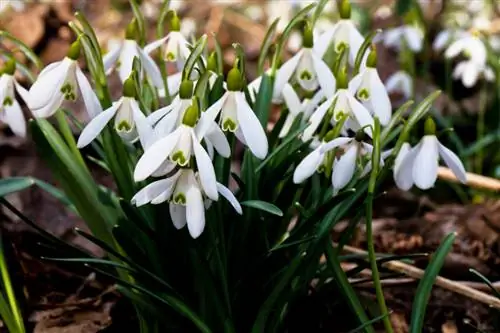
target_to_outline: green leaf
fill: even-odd
[[[256,200],[248,200],[240,203],[242,204],[240,205],[257,209],[278,216],[283,216],[283,212],[276,206],[270,203],[264,201]]]
[[[359,73],[364,56],[369,47],[372,45],[372,41],[375,36],[382,31],[378,29],[374,31],[373,31],[365,38],[358,51],[356,55],[353,70],[353,76],[357,75]]]
[[[264,71],[264,66],[270,49],[273,44],[277,26],[279,22],[280,18],[278,16],[272,23],[269,27],[261,45],[257,68],[257,74],[262,75]]]
[[[15,178],[0,179],[0,197],[3,197],[12,193],[14,193],[25,189],[30,187],[34,184],[34,180],[32,178],[26,177],[13,177]]]
[[[493,285],[489,279],[488,279],[483,275],[479,272],[474,269],[470,268],[469,271],[481,279],[492,291],[496,297],[500,299],[500,293]]]
[[[207,36],[203,35],[197,42],[194,46],[192,51],[186,61],[183,71],[182,76],[182,80],[186,80],[190,78],[191,73],[196,63],[202,54],[205,48],[207,41]]]
[[[136,1],[137,0],[129,0],[135,18],[136,18],[139,35],[139,45],[144,46],[146,39],[146,35],[145,20],[141,10],[139,6]]]
[[[355,333],[360,332],[369,326],[379,321],[384,319],[389,316],[392,312],[390,310],[389,313],[384,314],[377,317],[368,321],[356,328],[348,332],[349,333]]]
[[[423,328],[425,314],[432,287],[437,277],[447,255],[451,249],[457,233],[450,233],[443,241],[432,257],[417,288],[412,308],[412,312],[409,333],[421,333]]]
[[[3,38],[7,39],[20,49],[19,50],[28,58],[28,59],[34,63],[37,68],[41,68],[43,65],[42,61],[40,60],[33,50],[20,40],[13,36],[13,35],[6,31],[0,30],[0,42]]]
[[[223,75],[223,68],[224,64],[223,53],[222,48],[217,38],[217,35],[214,33],[213,35],[215,48],[217,60],[217,74],[219,75]]]
[[[255,104],[254,110],[262,126],[266,130],[267,125],[271,108],[273,92],[274,80],[272,77],[266,74],[263,74]]]

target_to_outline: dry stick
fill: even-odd
[[[435,283],[439,287],[449,290],[467,297],[471,298],[495,308],[500,309],[500,299],[472,288],[466,285],[463,285],[458,282],[438,276]],[[416,267],[395,260],[382,264],[382,266],[390,270],[401,273],[416,279],[421,279],[424,275],[424,271]],[[346,245],[344,245],[343,249],[351,253],[362,254],[367,255],[366,251]],[[334,247],[338,245],[333,242]]]
[[[472,173],[467,173],[467,184],[471,187],[490,190],[495,191],[500,191],[500,180],[480,175]],[[439,178],[443,179],[448,181],[459,182],[459,181],[450,169],[443,167],[438,167],[438,174]]]

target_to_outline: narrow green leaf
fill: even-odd
[[[245,206],[257,209],[278,216],[283,216],[283,212],[276,206],[270,203],[264,201],[256,200],[249,200],[241,202],[241,206]]]
[[[359,73],[361,66],[361,64],[369,47],[371,46],[373,38],[379,33],[382,31],[378,29],[374,31],[373,31],[365,38],[358,51],[356,55],[353,70],[353,76],[357,75]]]
[[[273,44],[277,26],[279,22],[280,18],[278,16],[272,23],[269,27],[263,40],[261,45],[260,52],[258,60],[257,71],[258,75],[262,75],[264,72],[264,66],[270,49]]]
[[[129,0],[135,19],[136,18],[137,22],[137,26],[139,34],[139,45],[144,46],[146,39],[146,30],[145,26],[146,26],[144,17],[140,8],[136,0]]]
[[[34,52],[33,50],[20,40],[18,39],[8,32],[3,30],[0,30],[0,42],[3,38],[7,39],[17,46],[24,55],[31,61],[32,61],[37,68],[41,68],[43,65],[42,61],[39,58]]]
[[[216,34],[214,33],[213,35],[215,48],[217,60],[217,74],[219,75],[223,75],[223,68],[224,64],[222,47],[221,46],[219,42]]]
[[[481,279],[492,291],[495,295],[496,297],[500,299],[500,293],[493,285],[489,279],[476,270],[471,268],[469,271]]]
[[[256,99],[254,110],[262,126],[266,130],[270,112],[272,103],[274,80],[272,77],[266,74],[262,74],[262,79],[260,85],[259,92]]]
[[[192,71],[199,58],[202,54],[204,51],[207,41],[207,36],[203,35],[196,43],[193,48],[193,49],[188,58],[186,61],[183,71],[182,75],[182,79],[185,80],[189,79]]]
[[[371,325],[379,321],[384,319],[389,316],[392,312],[391,310],[390,312],[379,316],[366,322],[358,327],[348,332],[349,333],[355,333],[360,332],[370,325]]]
[[[457,233],[450,233],[443,241],[432,257],[417,288],[412,308],[412,312],[409,333],[421,333],[423,328],[425,314],[432,287],[437,277],[447,255],[451,249]]]
[[[0,197],[3,197],[12,193],[14,193],[25,189],[30,187],[34,184],[34,180],[32,178],[26,177],[14,177],[12,178],[0,179]]]

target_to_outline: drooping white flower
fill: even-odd
[[[439,156],[443,159],[445,163],[462,183],[466,183],[467,179],[465,168],[457,155],[440,143],[436,136],[432,133],[436,126],[428,120],[426,122],[426,134],[417,145],[404,154],[400,162],[395,165],[394,171],[395,173],[394,178],[397,186],[403,190],[409,190],[414,184],[420,189],[425,190],[433,187],[437,177]],[[429,127],[433,128],[429,132]]]
[[[123,140],[131,143],[140,138],[142,146],[146,146],[148,141],[152,140],[152,127],[147,120],[146,117],[140,109],[135,97],[135,83],[131,78],[124,82],[123,96],[109,108],[99,114],[90,121],[81,133],[77,143],[77,148],[83,148],[93,141],[102,131],[112,118],[114,118],[114,127],[116,132]]]
[[[26,137],[26,122],[21,108],[15,97],[15,91],[17,91],[26,104],[30,96],[29,95],[28,91],[18,83],[14,76],[16,65],[15,61],[13,60],[7,62],[0,75],[0,122],[7,124],[14,134],[20,137]]]
[[[479,77],[483,76],[487,81],[492,81],[495,79],[495,75],[493,71],[489,66],[471,60],[467,60],[461,62],[457,64],[453,71],[452,76],[455,79],[461,79],[463,85],[468,88],[473,87],[476,83]]]
[[[347,115],[347,119],[344,125],[344,129],[349,129],[356,131],[363,128],[366,133],[371,136],[374,121],[370,113],[360,102],[356,100],[351,92],[347,88],[347,84],[345,75],[345,71],[339,79],[339,88],[336,93],[321,104],[313,113],[309,119],[309,125],[304,131],[302,135],[302,140],[305,142],[312,138],[327,114],[328,111],[333,107],[333,113],[330,122],[333,125],[343,117]]]
[[[405,44],[409,47],[409,49],[415,53],[421,52],[423,45],[423,40],[424,36],[421,30],[415,27],[407,25],[402,26],[390,29],[384,32],[383,37],[384,45],[388,47],[393,47],[399,50],[403,48]]]
[[[394,93],[401,93],[407,99],[412,97],[413,91],[413,79],[410,74],[405,71],[400,70],[394,73],[386,80],[385,85],[386,89],[389,94]]]
[[[376,56],[375,51],[371,51],[367,61],[367,65],[364,70],[353,78],[349,83],[349,91],[369,110],[371,114],[378,117],[382,125],[387,125],[390,121],[392,110],[391,103],[386,89],[379,76],[376,66]]]
[[[176,63],[179,71],[182,71],[185,62],[189,56],[191,52],[189,48],[190,44],[186,39],[181,32],[180,21],[175,12],[170,22],[170,31],[165,37],[152,42],[145,47],[144,50],[148,54],[165,44],[166,44],[165,49],[163,55],[164,61],[172,63]]]
[[[455,39],[464,37],[464,36],[468,33],[462,30],[450,29],[444,29],[437,34],[433,42],[432,47],[434,51],[439,52],[446,48],[445,47],[449,46],[451,42]]]
[[[339,54],[345,50],[347,52],[349,64],[353,67],[356,56],[363,42],[364,38],[356,27],[355,23],[351,19],[351,6],[349,2],[342,0],[339,9],[340,19],[336,24],[321,35],[315,44],[314,49],[321,58],[323,56],[333,42],[334,51]]]
[[[112,44],[108,53],[104,55],[103,59],[104,69],[108,75],[114,68],[118,66],[118,74],[123,84],[132,73],[133,67],[133,61],[136,57],[140,60],[143,70],[141,76],[145,73],[154,85],[159,88],[163,88],[163,83],[161,73],[157,65],[147,52],[143,51],[136,40],[136,29],[135,22],[133,22],[127,26],[126,39]]]
[[[240,72],[236,67],[229,71],[227,81],[227,91],[221,98],[207,109],[203,114],[200,120],[200,135],[204,136],[212,125],[217,116],[221,113],[219,122],[223,131],[227,131],[234,132],[237,138],[249,147],[250,150],[257,158],[262,159],[267,155],[268,149],[267,137],[263,128],[257,117],[246,100],[244,93],[241,91],[242,87],[242,80]]]
[[[335,91],[336,87],[336,81],[330,69],[317,53],[313,50],[313,38],[311,29],[307,26],[304,33],[303,48],[294,56],[282,65],[278,71],[276,77],[273,94],[273,99],[278,99],[282,92],[285,84],[289,83],[292,78],[295,79],[302,88],[307,91],[314,91],[321,87],[325,95],[331,96]]]
[[[216,201],[218,197],[215,178],[215,171],[209,156],[199,142],[204,137],[197,134],[194,127],[198,121],[199,115],[199,111],[198,106],[193,104],[186,111],[181,125],[174,131],[165,137],[158,140],[148,147],[138,162],[134,171],[134,179],[137,181],[142,181],[151,175],[168,160],[176,164],[180,167],[187,167],[191,162],[191,157],[194,157],[199,174],[201,184],[207,196],[211,199]]]
[[[203,184],[191,168],[180,168],[175,174],[168,178],[156,181],[143,188],[132,199],[132,203],[137,206],[141,206],[148,203],[155,204],[159,204],[168,200],[171,218],[174,225],[177,229],[181,229],[187,224],[190,235],[194,238],[199,237],[204,230],[205,222],[205,216],[204,195],[213,200],[205,193]],[[242,215],[242,210],[241,206],[230,190],[220,183],[216,183],[217,194],[219,193],[228,200],[238,214]]]
[[[446,49],[445,54],[445,58],[454,58],[460,54],[464,54],[469,60],[484,66],[486,63],[487,56],[487,52],[486,47],[483,42],[479,37],[478,32],[472,33],[464,33],[460,38],[455,41]]]
[[[54,114],[65,100],[74,101],[78,98],[78,90],[80,91],[88,114],[92,118],[99,114],[102,110],[96,95],[92,89],[89,82],[79,67],[77,61],[80,51],[80,42],[77,40],[71,47],[66,57],[61,61],[50,64],[43,69],[29,91],[28,105],[35,117],[40,118],[47,118]]]

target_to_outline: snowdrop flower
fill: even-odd
[[[220,124],[223,131],[227,131],[234,132],[236,136],[240,141],[248,146],[250,150],[257,158],[262,159],[267,155],[268,147],[267,136],[259,120],[246,100],[242,87],[242,76],[240,72],[236,67],[229,71],[227,78],[227,91],[221,98],[207,109],[203,114],[199,131],[201,136],[205,135],[212,125],[213,122],[221,112]]]
[[[50,64],[42,70],[37,79],[31,87],[29,91],[28,105],[33,114],[36,118],[47,118],[53,115],[59,108],[64,100],[75,101],[78,95],[78,90],[80,90],[88,114],[92,118],[99,114],[102,110],[99,102],[87,79],[79,67],[77,61],[80,54],[80,42],[78,39],[70,48],[66,57],[61,61]]]
[[[185,62],[190,54],[189,43],[180,31],[181,27],[180,21],[178,17],[174,11],[174,13],[170,23],[170,31],[167,36],[158,40],[154,41],[146,46],[143,50],[148,54],[161,46],[166,43],[166,46],[163,57],[165,61],[178,64],[177,65],[178,70],[181,71],[183,67]]]
[[[328,110],[333,107],[331,119],[332,126],[342,118],[342,117],[347,116],[347,120],[344,127],[356,131],[363,127],[366,133],[371,136],[373,124],[373,119],[369,112],[360,102],[356,100],[351,92],[347,88],[347,79],[345,70],[339,73],[339,77],[337,79],[338,89],[336,93],[321,104],[313,113],[309,119],[309,126],[303,131],[302,140],[305,142],[312,138],[327,114]]]
[[[330,95],[334,93],[336,86],[335,79],[331,71],[318,54],[313,49],[313,37],[311,28],[307,26],[304,31],[303,48],[297,54],[282,65],[276,75],[274,90],[275,100],[280,95],[286,83],[288,83],[292,77],[296,80],[303,89],[307,91],[315,91],[320,87],[324,93]]]
[[[99,114],[90,121],[81,133],[77,143],[77,148],[83,148],[93,141],[102,131],[114,116],[114,128],[117,133],[123,140],[131,143],[140,138],[142,146],[146,146],[148,141],[151,140],[152,128],[147,121],[146,117],[140,109],[135,97],[135,84],[134,79],[130,78],[125,81],[123,92],[123,96],[109,108]]]
[[[26,104],[29,98],[28,91],[17,82],[14,76],[16,68],[16,62],[12,59],[5,63],[5,65],[0,74],[0,122],[7,124],[14,134],[20,137],[26,137],[26,122],[21,108],[15,97],[15,91],[17,91]]]
[[[204,196],[207,196],[205,192],[203,184],[191,168],[180,168],[175,174],[168,178],[156,181],[150,184],[137,193],[132,199],[132,203],[137,206],[141,206],[148,203],[155,204],[159,204],[168,200],[170,213],[173,224],[177,229],[181,229],[187,224],[190,235],[194,238],[199,237],[204,230],[205,222],[205,215]],[[242,210],[241,206],[231,191],[220,183],[216,183],[217,194],[219,193],[228,200],[238,214],[242,215]]]
[[[379,118],[382,125],[387,125],[390,121],[392,110],[391,103],[388,94],[384,85],[380,78],[376,68],[376,51],[372,50],[368,57],[365,69],[359,74],[352,78],[352,79],[349,83],[349,90],[371,113]]]
[[[462,83],[465,87],[470,88],[474,86],[480,76],[484,76],[487,81],[492,81],[495,79],[495,75],[492,69],[488,66],[484,64],[477,63],[471,60],[466,60],[468,61],[463,61],[457,64],[453,71],[452,76],[455,79],[461,79]]]
[[[476,63],[482,65],[486,65],[487,53],[486,47],[483,42],[479,37],[477,31],[472,33],[466,33],[461,36],[461,38],[452,43],[445,51],[445,58],[453,58],[457,56],[462,53],[470,60]]]
[[[415,27],[407,25],[404,25],[399,27],[393,28],[386,31],[383,36],[384,45],[388,47],[393,47],[399,50],[403,48],[405,44],[409,47],[409,49],[415,53],[421,52],[423,45],[423,40],[424,36],[421,30]]]
[[[405,71],[400,70],[394,73],[386,80],[385,85],[386,89],[389,94],[394,93],[402,93],[405,98],[408,99],[413,95],[413,78]]]
[[[444,29],[437,34],[433,42],[432,46],[433,50],[439,52],[443,50],[446,46],[448,46],[453,39],[460,38],[467,34],[467,32],[460,30]]]
[[[131,74],[133,69],[133,60],[137,57],[141,62],[144,71],[151,80],[154,85],[159,88],[163,88],[163,82],[160,70],[159,69],[154,61],[146,52],[142,50],[136,40],[137,29],[135,19],[127,26],[125,40],[113,44],[108,53],[103,58],[104,68],[107,74],[111,73],[114,67],[118,67],[118,74],[123,84]]]
[[[134,181],[142,181],[151,175],[168,160],[174,163],[180,167],[188,167],[191,163],[191,158],[193,155],[197,166],[201,183],[206,194],[209,198],[215,201],[219,198],[216,186],[214,167],[209,156],[200,143],[202,136],[197,135],[194,127],[197,124],[199,116],[199,109],[197,104],[192,104],[186,111],[181,125],[173,132],[165,137],[158,140],[148,147],[138,162],[134,171]]]
[[[351,19],[351,6],[348,0],[341,0],[339,7],[340,20],[330,29],[328,30],[318,39],[314,49],[319,56],[322,58],[329,47],[333,42],[334,49],[337,54],[339,54],[345,50],[347,53],[350,66],[354,65],[356,56],[364,40],[362,36]]]
[[[425,135],[417,145],[409,150],[394,168],[396,185],[403,190],[409,190],[414,184],[420,189],[425,190],[433,187],[437,177],[439,156],[443,159],[445,163],[462,183],[466,183],[467,177],[465,169],[457,155],[440,143],[435,134],[435,125],[432,119],[428,118],[425,124]]]

